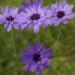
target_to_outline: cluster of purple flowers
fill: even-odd
[[[22,1],[23,8],[20,8],[22,9],[16,7],[11,9],[8,7],[5,8],[5,10],[2,6],[1,11],[2,14],[0,14],[0,24],[4,24],[4,26],[7,30],[8,32],[11,31],[11,30],[13,27],[18,30],[22,30],[26,29],[26,28],[30,30],[33,29],[35,33],[38,33],[39,32],[39,28],[42,27],[46,28],[47,27],[50,25],[55,26],[57,26],[61,24],[61,23],[66,24],[68,24],[69,19],[71,19],[75,18],[75,13],[73,13],[73,7],[74,7],[73,5],[69,5],[67,2],[67,0],[61,0],[58,4],[56,1],[56,3],[51,5],[50,7],[48,6],[44,6],[42,0],[37,0],[37,2],[34,2],[33,0],[29,0],[31,1],[29,3],[23,2]],[[43,45],[40,45],[37,41],[34,46],[31,44],[30,43],[29,48],[28,50],[24,49],[23,48],[23,53],[20,54],[20,58],[22,59],[22,64],[25,64],[25,70],[28,71],[32,72],[37,71],[38,73],[38,75],[42,75],[42,72],[44,67],[48,68],[51,63],[52,62],[48,59],[50,59],[54,56],[50,53],[52,49],[50,48],[46,49]]]
[[[23,49],[21,54],[21,52],[19,56],[22,59],[22,62],[21,63],[25,65],[25,70],[29,72],[35,72],[36,71],[38,72],[38,75],[42,75],[42,72],[44,68],[48,68],[50,64],[51,65],[52,62],[51,62],[51,60],[48,60],[54,57],[54,55],[51,53],[52,49],[51,48],[46,49],[45,46],[38,43],[37,41],[34,45],[30,44],[28,50],[27,49]],[[25,65],[26,64],[26,65]]]
[[[40,32],[39,31],[40,26],[45,28],[46,27],[50,25],[52,25],[57,26],[61,24],[61,23],[68,24],[68,20],[74,18],[75,18],[75,13],[72,12],[74,6],[73,5],[69,5],[67,2],[67,0],[63,0],[58,3],[52,4],[51,7],[47,6],[43,6],[42,0],[38,0],[36,4],[33,0],[29,0],[31,1],[27,4],[26,2],[21,3],[23,4],[23,8],[21,9],[17,8],[13,8],[11,9],[8,7],[5,8],[7,9],[1,8],[2,15],[1,13],[0,16],[0,24],[4,24],[4,26],[7,30],[9,32],[12,28],[13,26],[15,29],[22,30],[26,28],[29,29],[34,29],[34,32],[36,33]]]

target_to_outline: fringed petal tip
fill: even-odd
[[[28,3],[32,6],[34,3],[34,1],[32,0],[30,0],[30,3]]]
[[[29,5],[24,1],[22,1],[22,3],[23,7],[27,7]]]
[[[42,5],[43,1],[44,0],[38,0],[37,4],[40,5]]]

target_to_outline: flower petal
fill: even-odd
[[[5,17],[2,15],[0,15],[0,24],[3,24],[5,21]]]
[[[42,0],[38,0],[37,5],[40,6],[42,5]]]
[[[70,14],[64,17],[64,18],[68,19],[72,19],[75,18],[75,13],[71,13],[73,14]]]
[[[2,12],[4,16],[8,17],[10,14],[10,8],[8,7],[7,6],[5,10],[2,6],[1,11]]]
[[[27,7],[28,5],[24,0],[22,3],[23,7]]]
[[[36,69],[35,63],[33,62],[29,63],[31,64],[26,65],[25,70],[27,71],[34,72]]]
[[[64,24],[68,24],[70,22],[68,20],[64,20],[63,22]]]
[[[8,33],[12,28],[12,24],[8,23],[7,23],[3,26],[7,29]]]
[[[34,27],[34,32],[37,34],[39,31],[39,27],[40,26],[36,25]]]
[[[17,15],[18,13],[18,8],[12,8],[10,11],[10,12],[13,17]]]

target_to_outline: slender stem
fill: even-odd
[[[38,34],[39,33],[35,34],[35,41],[39,41],[38,38]]]
[[[13,47],[14,51],[15,49],[15,55],[16,53],[16,48],[15,41],[13,36],[13,32],[11,30],[11,36]]]
[[[57,38],[57,40],[60,40],[61,35],[62,31],[62,27],[60,27]]]

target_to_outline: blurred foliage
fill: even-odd
[[[36,36],[33,31],[25,30],[21,32],[14,29],[10,32],[8,33],[2,24],[1,26],[0,24],[0,75],[36,75],[36,73],[29,73],[24,71],[24,65],[20,64],[20,59],[18,57],[18,53],[21,52],[22,48],[27,48],[29,43],[32,42],[34,43],[37,39],[40,43],[47,45],[45,46],[48,47],[52,47],[53,49],[53,53],[55,56],[54,60],[53,58],[52,60],[53,64],[51,65],[49,69],[45,69],[43,73],[43,75],[75,75],[75,19],[72,19],[68,25],[62,25],[58,27],[54,27],[50,26],[47,28],[46,29],[40,28],[40,31]],[[21,5],[21,1],[23,0],[0,0],[0,7],[3,6],[8,6],[12,7],[15,6],[22,7]],[[44,1],[44,5],[49,5],[56,2],[56,0],[42,0]],[[75,4],[75,0],[69,0],[67,1],[71,4]]]

